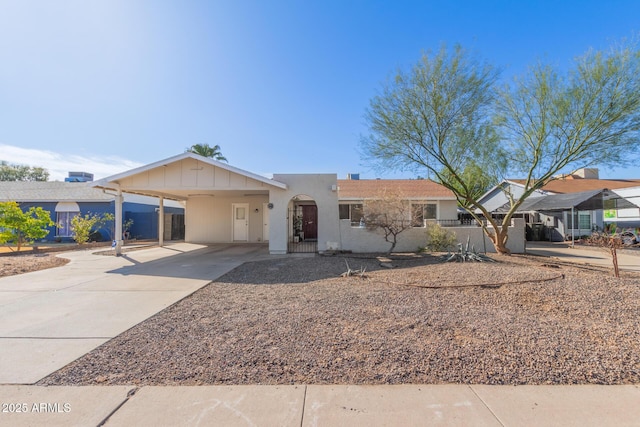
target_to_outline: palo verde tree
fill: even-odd
[[[596,164],[603,165],[621,164],[638,150],[640,141],[637,137],[640,123],[640,53],[632,46],[614,48],[606,52],[589,52],[575,61],[575,65],[564,74],[546,65],[533,66],[525,76],[498,89],[499,72],[492,66],[476,60],[459,46],[450,51],[444,47],[437,53],[425,56],[408,72],[400,71],[371,102],[365,116],[371,133],[360,141],[366,157],[384,167],[427,170],[443,185],[453,191],[461,205],[480,222],[499,253],[507,253],[508,226],[512,217],[526,198],[553,179],[558,172]],[[524,194],[517,198],[509,194],[510,206],[500,224],[480,203],[464,170],[474,163],[498,182],[507,171],[521,173],[526,177]]]
[[[452,179],[447,169],[443,170],[444,180],[448,181],[458,189],[458,191],[467,191],[472,199],[479,199],[492,187],[498,183],[497,176],[488,174],[484,169],[472,160],[470,160],[464,167],[460,175],[461,179],[459,183],[458,180]],[[461,200],[460,202],[462,206],[470,206],[470,203],[466,200]],[[466,189],[461,183],[461,182],[466,183]]]
[[[49,232],[48,227],[55,224],[50,218],[49,212],[39,207],[31,207],[25,213],[20,207],[18,203],[14,201],[8,202],[0,202],[0,244],[11,243],[15,243],[18,251],[20,251],[22,246],[47,236]]]
[[[185,151],[190,152],[206,157],[212,158],[215,160],[220,161],[227,162],[227,158],[222,155],[220,146],[218,145],[211,146],[207,144],[194,144]]]

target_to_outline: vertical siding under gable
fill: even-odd
[[[148,172],[149,178],[150,187],[155,188],[161,188],[166,185],[165,180],[165,167],[159,167],[153,169]]]
[[[222,188],[229,187],[230,185],[230,172],[224,169],[217,167],[215,169],[215,187],[218,188]]]
[[[230,186],[235,188],[240,187],[247,187],[247,179],[249,179],[245,176],[234,173],[230,173]]]
[[[188,158],[184,159],[180,162],[181,170],[181,187],[196,187],[197,183],[198,166],[198,161],[194,159]]]
[[[131,177],[131,185],[136,187],[140,187],[144,188],[149,186],[149,177],[148,172],[144,172],[135,175]]]
[[[207,188],[214,187],[215,183],[215,167],[207,163],[199,162],[199,168],[203,168],[198,171],[197,180],[197,186],[200,188]]]
[[[180,162],[168,164],[165,168],[164,166],[165,172],[165,186],[169,188],[179,188],[181,185],[181,174],[182,170]]]

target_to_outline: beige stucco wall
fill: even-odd
[[[457,200],[437,200],[438,208],[438,219],[443,220],[454,220],[458,218],[457,205]]]
[[[240,196],[232,197],[218,197],[204,196],[192,197],[187,200],[185,219],[185,241],[195,243],[221,243],[232,242],[232,204],[237,203],[249,203],[248,222],[249,242],[260,242],[265,240],[263,233],[263,203],[268,202],[268,195],[247,197]]]
[[[383,252],[388,250],[392,244],[385,241],[384,236],[378,232],[370,231],[365,228],[352,227],[349,220],[340,220],[340,243],[342,249],[358,253]],[[476,252],[496,252],[492,242],[485,235],[480,227],[474,226],[472,227],[453,227],[447,228],[455,233],[459,243],[466,245],[468,237],[470,244],[474,246]],[[394,252],[412,252],[421,247],[425,247],[427,239],[425,228],[417,227],[418,228],[407,229],[398,236],[398,243]],[[512,253],[525,253],[525,225],[523,219],[514,219],[509,230],[509,238],[507,246]]]
[[[306,195],[313,199],[317,205],[318,215],[318,251],[323,252],[329,249],[338,249],[339,239],[337,183],[337,174],[274,174],[273,180],[287,184],[288,190],[274,189],[270,191],[269,201],[274,204],[271,212],[269,249],[271,254],[282,254],[287,252],[287,240],[289,232],[288,207],[292,198],[298,195]]]

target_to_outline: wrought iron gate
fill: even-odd
[[[312,209],[308,209],[308,206],[301,205],[296,207],[288,212],[289,224],[288,249],[288,253],[313,253],[317,252],[317,210]]]

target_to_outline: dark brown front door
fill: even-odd
[[[302,215],[303,219],[302,230],[304,233],[304,240],[313,239],[317,239],[317,205],[302,205]]]

